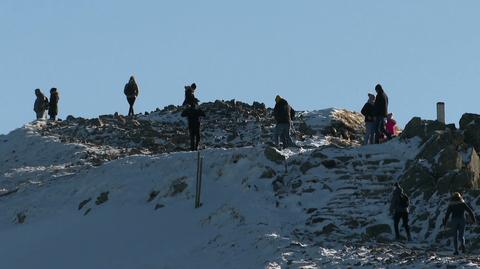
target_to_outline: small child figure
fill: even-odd
[[[397,127],[396,122],[393,118],[393,113],[389,113],[388,115],[387,113],[386,131],[392,136],[390,137],[395,137],[397,134]]]

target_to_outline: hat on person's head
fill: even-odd
[[[196,84],[194,83],[192,83],[190,87],[193,91],[194,90],[196,89]]]
[[[187,86],[189,85],[185,86],[184,87],[184,88],[186,91],[191,90],[191,86]]]
[[[277,103],[281,101],[282,99],[282,97],[278,95],[277,95],[275,99],[275,100]]]
[[[371,93],[368,93],[368,97],[371,98],[373,97],[374,99],[375,95]]]
[[[52,93],[57,91],[57,88],[53,87],[54,88],[51,88],[50,92]]]
[[[41,91],[38,87],[36,90],[35,88],[35,92],[36,94],[41,93]]]
[[[377,84],[375,87],[375,91],[378,92],[383,92],[383,88],[382,88],[381,84]]]
[[[387,117],[393,117],[393,113],[389,113],[388,112]]]

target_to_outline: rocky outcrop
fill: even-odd
[[[480,184],[479,180],[480,174],[480,162],[474,142],[471,138],[467,139],[465,130],[469,128],[470,132],[476,133],[476,122],[480,123],[480,118],[470,114],[465,114],[460,122],[461,129],[457,130],[450,125],[445,125],[436,121],[421,120],[417,117],[412,119],[407,125],[402,135],[403,138],[421,137],[423,145],[422,149],[413,161],[408,164],[400,180],[404,186],[411,192],[422,192],[428,198],[435,192],[444,193],[456,191],[462,191],[479,188]]]
[[[480,148],[480,115],[476,114],[466,113],[462,115],[462,116],[459,123],[460,125],[460,130],[462,130],[466,143],[467,143],[475,147],[476,151],[479,152]]]

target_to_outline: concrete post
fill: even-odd
[[[445,124],[445,103],[443,102],[437,102],[437,121],[441,122],[441,123]]]

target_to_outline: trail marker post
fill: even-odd
[[[437,102],[437,121],[442,123],[445,124],[445,103],[443,102]]]

